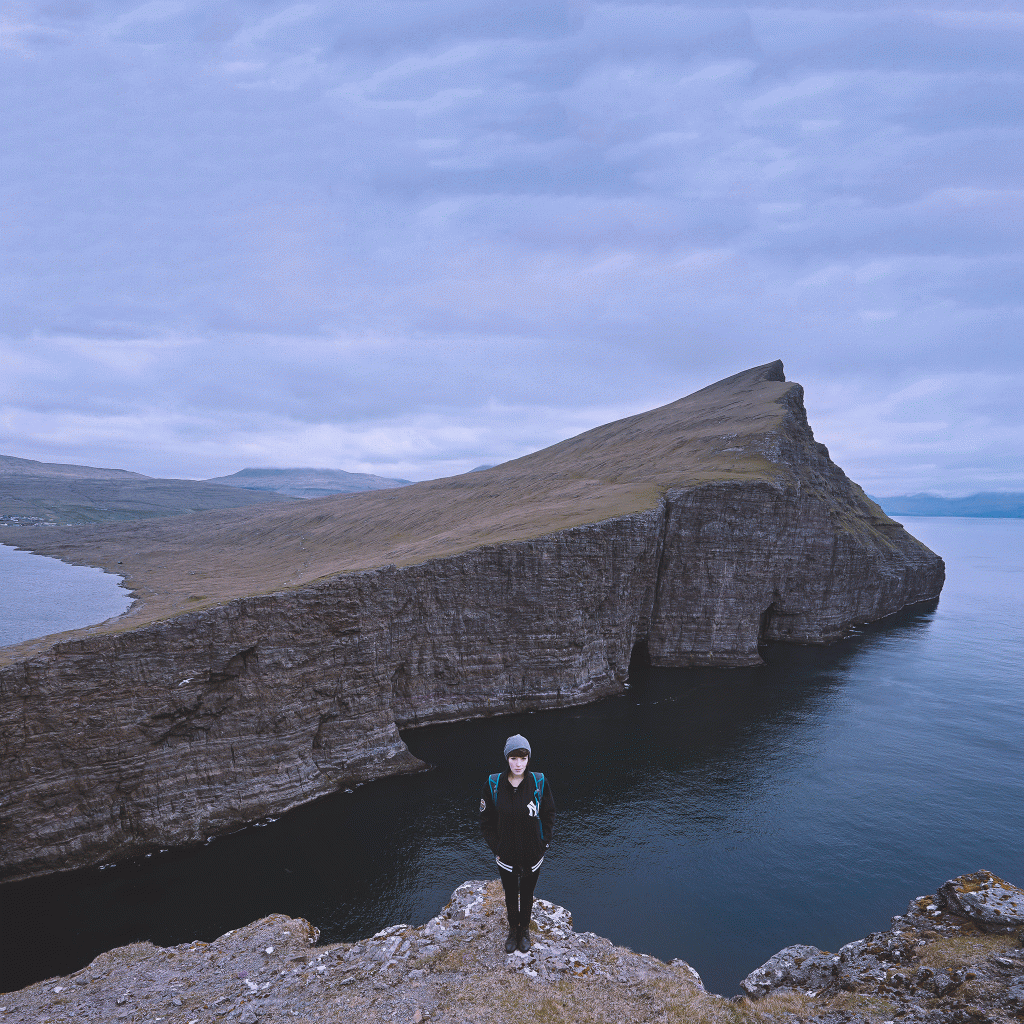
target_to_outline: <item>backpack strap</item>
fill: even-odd
[[[492,800],[496,806],[497,800],[497,794],[498,784],[502,773],[497,773],[489,776],[488,780],[490,791],[492,796]]]
[[[543,826],[540,817],[540,810],[545,784],[545,778],[543,773],[531,772],[534,780],[535,786],[534,798],[537,806],[537,821],[541,840],[544,841]]]

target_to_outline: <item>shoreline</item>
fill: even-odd
[[[126,576],[102,567],[70,564],[64,560],[19,546],[0,533],[0,558],[6,574],[8,569],[13,580],[5,580],[9,593],[18,592],[20,617],[13,625],[5,623],[0,638],[0,655],[26,645],[58,642],[65,637],[112,623],[129,614],[137,599]],[[7,635],[19,622],[28,622],[21,630],[40,628],[48,631],[27,636],[18,635],[8,640]],[[81,609],[81,614],[71,615],[66,611],[69,600],[79,612],[79,603],[89,607]],[[123,606],[120,611],[109,614],[109,608],[119,601]],[[37,627],[31,623],[49,615],[50,620]],[[94,605],[97,609],[95,620],[88,612]],[[55,609],[60,613],[55,623]],[[77,624],[65,625],[70,620]]]
[[[658,667],[763,665],[758,647],[773,640],[826,645],[860,626],[940,595],[945,563],[871,502],[813,438],[800,385],[786,381],[780,361],[741,372],[667,406],[597,428],[500,467],[428,483],[260,510],[226,511],[99,528],[46,531],[42,553],[124,569],[139,599],[125,618],[49,645],[28,643],[0,653],[0,774],[6,799],[0,874],[12,880],[206,839],[360,782],[420,768],[398,733],[409,726],[586,703],[623,690],[634,657]]]

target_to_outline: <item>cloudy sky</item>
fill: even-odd
[[[0,451],[21,457],[127,468],[157,476],[209,477],[249,466],[325,466],[421,480],[515,457],[616,417],[655,407],[749,366],[782,357],[789,379],[804,383],[811,423],[840,465],[875,494],[1024,489],[1024,347],[1021,343],[1024,15],[1016,2],[956,0],[910,4],[808,0],[755,7],[549,0],[238,0],[9,2],[2,35]]]

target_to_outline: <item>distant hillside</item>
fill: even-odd
[[[287,496],[268,492],[246,491],[202,481],[153,478],[129,471],[62,464],[49,464],[0,454],[0,527],[72,525],[146,519],[196,512],[293,502]]]
[[[51,464],[4,455],[0,455],[0,481],[8,477],[24,477],[105,480],[143,480],[152,479],[141,474],[119,469],[110,469],[64,464]]]
[[[396,488],[410,484],[408,480],[384,478],[370,474],[351,473],[339,470],[304,468],[247,468],[232,475],[209,479],[208,483],[223,485],[250,490],[276,493],[297,498],[318,498],[337,494]]]
[[[800,386],[786,381],[780,361],[747,370],[668,405],[601,426],[547,448],[485,470],[392,488],[329,496],[279,507],[230,510],[192,517],[61,530],[32,530],[31,549],[83,564],[118,567],[144,595],[116,628],[123,629],[246,596],[299,588],[343,574],[390,566],[416,565],[486,547],[509,545],[637,513],[657,514],[668,491],[714,485],[734,488],[803,479],[828,469],[843,488],[854,487],[828,462],[824,447],[815,445],[804,413]],[[842,514],[850,532],[882,552],[896,551],[888,537],[904,534],[855,488],[848,499],[857,511]],[[778,446],[792,436],[809,454],[781,456]],[[832,495],[832,484],[818,483],[816,493]],[[269,493],[228,487],[241,495]],[[900,541],[917,551],[916,541]]]
[[[1009,518],[1024,518],[1024,492],[984,492],[960,498],[948,498],[926,493],[872,498],[880,505],[888,516],[943,516]]]

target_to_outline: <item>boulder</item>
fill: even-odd
[[[985,869],[947,880],[940,888],[937,898],[947,911],[972,919],[985,932],[1010,932],[1024,924],[1024,891]]]
[[[741,983],[741,988],[753,999],[761,998],[773,990],[786,989],[816,992],[827,986],[832,980],[838,958],[813,946],[797,944],[785,948],[777,953],[764,964],[750,973]]]

